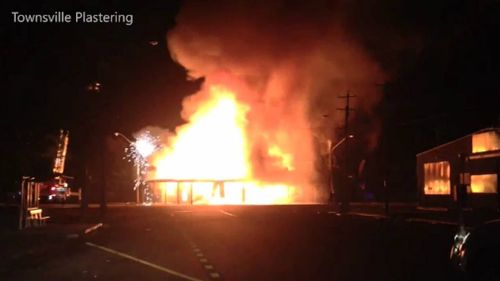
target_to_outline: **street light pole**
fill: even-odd
[[[348,135],[348,136],[343,138],[334,146],[330,149],[330,153],[331,155],[338,146],[339,146],[349,138],[350,139],[354,138],[354,135],[350,134],[352,135]]]
[[[116,137],[121,137],[130,144],[131,144],[135,143],[132,141],[127,137],[123,134],[119,132],[114,132],[113,136],[114,135]]]
[[[134,188],[138,191],[143,186],[143,202],[147,205],[152,204],[153,200],[153,195],[149,186],[146,181],[147,177],[147,170],[149,166],[148,159],[159,147],[156,143],[156,139],[150,135],[149,131],[145,131],[139,136],[135,138],[135,141],[132,141],[120,132],[115,132],[114,136],[118,137],[119,136],[123,139],[128,142],[133,149],[128,156],[134,159],[134,163],[137,169],[137,175],[136,184]],[[139,195],[137,195],[137,203],[139,203]]]
[[[334,145],[329,148],[329,152],[328,154],[329,158],[329,162],[330,182],[330,188],[331,200],[333,199],[334,187],[333,180],[334,168],[333,164],[334,154],[335,150],[342,144],[347,141],[354,138],[354,135],[350,134],[344,137]],[[331,144],[331,140],[329,143]]]
[[[116,137],[120,137],[124,140],[130,145],[134,145],[135,142],[134,142],[127,137],[122,133],[118,132],[114,132],[113,135]],[[139,179],[141,175],[141,171],[140,167],[137,162],[135,165],[136,167],[136,179]],[[139,204],[140,202],[140,187],[137,187],[136,190],[136,203]]]

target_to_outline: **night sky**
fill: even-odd
[[[117,1],[71,1],[13,1],[3,9],[2,42],[2,64],[6,78],[2,113],[2,190],[12,190],[19,176],[28,174],[45,175],[52,159],[46,156],[48,146],[59,128],[70,129],[70,171],[79,174],[90,125],[93,133],[109,135],[116,130],[129,135],[148,125],[154,125],[172,129],[181,123],[180,112],[182,98],[197,91],[201,81],[187,81],[185,70],[171,59],[166,46],[166,32],[175,26],[175,17],[182,5],[180,1],[160,1],[127,3]],[[499,126],[500,113],[500,46],[498,36],[500,29],[500,6],[498,1],[381,1],[351,1],[343,14],[353,36],[359,40],[390,78],[383,86],[383,98],[374,110],[381,123],[379,145],[367,157],[375,164],[384,163],[375,173],[389,174],[410,193],[415,187],[413,180],[415,153],[486,127]],[[82,10],[90,12],[109,12],[130,13],[134,15],[134,23],[130,27],[123,24],[13,24],[11,11],[30,13],[72,12]],[[103,84],[101,93],[89,93],[85,87],[96,80]],[[316,16],[312,13],[305,15],[312,19]],[[298,1],[284,1],[293,5]]]

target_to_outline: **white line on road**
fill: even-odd
[[[428,219],[416,218],[409,218],[405,220],[408,222],[418,222],[434,224],[438,224],[451,225],[455,226],[458,225],[457,223],[444,221]]]
[[[389,218],[385,215],[381,215],[369,213],[355,212],[348,212],[344,214],[347,215],[351,215],[356,216],[369,217],[377,219],[384,219]],[[333,214],[339,216],[343,215],[342,214],[338,212],[333,211],[329,211],[328,214]]]
[[[370,217],[378,219],[385,219],[389,218],[385,215],[381,215],[369,213],[355,212],[349,212],[346,214],[353,215],[354,215],[366,217]]]
[[[448,212],[448,208],[442,207],[429,207],[417,206],[416,209],[419,210],[426,211],[443,212]]]
[[[214,279],[221,277],[220,276],[217,272],[211,272],[210,274],[211,278],[215,278]]]
[[[178,272],[149,262],[132,256],[106,247],[91,243],[92,242],[86,242],[85,244],[91,247],[93,247],[104,251],[110,253],[123,257],[142,264],[156,269],[187,280],[196,281],[201,281],[203,280],[199,279]]]
[[[98,229],[99,228],[103,226],[103,223],[99,223],[91,227],[85,229],[84,233],[87,234]]]
[[[228,212],[221,209],[218,210],[223,214],[234,217],[238,217],[237,216],[233,214]]]

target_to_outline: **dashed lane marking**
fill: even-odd
[[[220,209],[219,208],[219,212],[221,212],[223,214],[234,217],[238,217],[237,216],[224,210]]]
[[[189,237],[184,231],[183,235],[187,242],[192,246],[192,250],[193,252],[199,260],[201,265],[202,265],[208,275],[210,280],[223,280],[223,278],[220,273],[218,273],[214,266],[208,262],[208,260],[204,255],[201,249],[196,246],[196,245]],[[233,216],[235,215],[229,213],[222,210],[218,210],[221,212],[227,215]]]
[[[216,272],[211,272],[210,275],[210,277],[215,279],[220,278],[220,274]]]
[[[192,277],[165,267],[149,262],[138,258],[106,247],[95,244],[90,242],[86,242],[85,244],[91,247],[93,247],[112,254],[131,260],[136,262],[150,267],[167,273],[187,280],[196,281],[201,281],[203,280],[193,277]]]
[[[99,223],[91,227],[85,229],[84,234],[87,234],[98,229],[99,228],[103,226],[103,223]]]

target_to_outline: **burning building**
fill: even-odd
[[[358,112],[369,112],[379,97],[380,85],[386,78],[375,61],[355,38],[350,36],[341,14],[342,8],[339,3],[306,3],[278,1],[272,3],[228,1],[220,5],[202,1],[187,1],[177,16],[175,28],[167,34],[170,56],[187,70],[189,79],[203,79],[203,84],[198,92],[184,99],[181,115],[186,122],[174,131],[159,133],[162,148],[149,157],[150,168],[147,179],[163,202],[187,202],[209,204],[276,204],[325,202],[329,188],[318,183],[321,176],[317,169],[319,141],[342,139],[335,135],[335,129],[344,125],[334,116],[339,100],[335,97],[349,89],[360,97],[356,105]],[[366,130],[367,134],[377,135],[374,129]],[[324,115],[331,115],[330,119],[324,121]]]
[[[453,207],[459,196],[458,188],[460,184],[466,185],[466,195],[464,200],[467,207],[485,207],[500,208],[499,184],[500,166],[500,128],[491,128],[479,131],[421,153],[417,154],[417,180],[420,201],[423,205]]]

